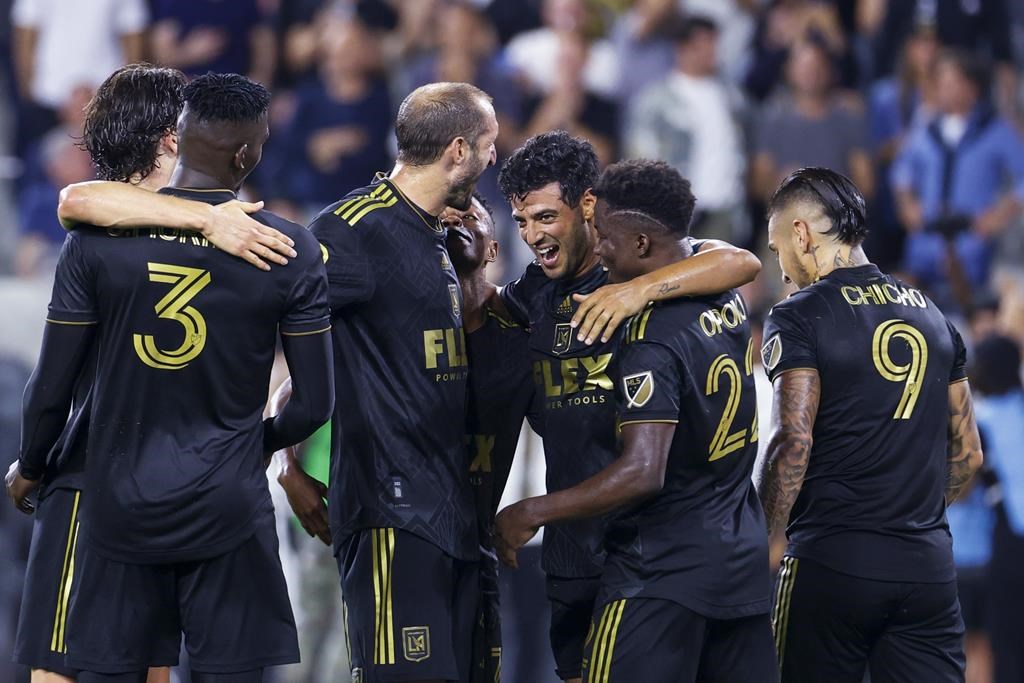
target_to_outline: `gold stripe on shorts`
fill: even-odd
[[[51,641],[51,652],[66,652],[65,633],[68,603],[73,576],[75,548],[77,544],[78,522],[77,515],[81,492],[76,490],[71,512],[64,558],[60,580],[58,586],[56,605]]]
[[[595,634],[595,639],[591,657],[588,683],[608,683],[614,651],[615,640],[625,606],[627,600],[623,599],[612,602],[605,606],[600,623]]]
[[[793,589],[797,572],[798,562],[797,558],[787,556],[783,558],[777,582],[775,600],[771,619],[780,670],[783,665],[790,609]]]
[[[392,598],[392,568],[395,546],[395,534],[393,528],[372,529],[373,577],[375,604],[375,664],[395,664],[395,653]]]

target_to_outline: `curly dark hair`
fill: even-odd
[[[180,71],[140,63],[122,67],[109,76],[100,86],[87,106],[81,145],[89,153],[99,178],[106,180],[126,181],[136,175],[144,179],[152,172],[156,165],[160,140],[166,135],[175,131],[178,117],[181,111],[186,78]]]
[[[395,130],[399,161],[416,166],[427,165],[438,160],[452,140],[462,136],[475,148],[478,139],[486,129],[490,112],[481,105],[481,101],[491,102],[490,96],[475,86],[465,83],[439,82],[421,86],[408,95],[401,104],[397,115]]]
[[[824,167],[805,167],[794,172],[784,179],[769,201],[766,216],[771,216],[795,202],[805,202],[819,206],[831,222],[831,227],[825,234],[832,236],[843,244],[858,246],[863,242],[869,232],[866,222],[867,212],[864,197],[854,183],[844,175]]]
[[[594,188],[594,194],[606,202],[609,211],[632,211],[645,215],[676,236],[687,237],[696,202],[689,182],[675,168],[664,162],[644,159],[635,159],[615,163],[607,167],[601,175]]]
[[[189,115],[202,122],[210,121],[214,122],[247,123],[256,121],[268,113],[271,97],[269,91],[262,85],[239,74],[228,73],[222,74],[208,73],[194,79],[185,87],[184,96]]]
[[[474,191],[471,197],[475,200],[482,206],[488,215],[492,223],[494,222],[494,213],[492,208],[489,203],[479,191]]]
[[[561,200],[568,206],[575,208],[585,192],[593,187],[598,177],[598,161],[596,153],[590,142],[582,138],[574,137],[562,130],[539,134],[533,137],[510,155],[501,168],[498,179],[501,191],[509,201],[515,199],[522,200],[527,194],[553,182],[559,182]]]

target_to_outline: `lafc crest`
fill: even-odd
[[[782,349],[782,344],[780,335],[776,333],[768,342],[764,344],[761,351],[762,357],[762,363],[766,370],[771,371],[776,367],[781,359]]]
[[[625,376],[623,378],[623,387],[627,402],[627,409],[632,408],[640,408],[647,404],[652,396],[654,391],[654,382],[651,370],[646,372]]]
[[[572,334],[573,330],[570,323],[556,324],[552,349],[552,353],[559,354],[564,353],[568,351],[572,342]]]
[[[430,657],[430,634],[428,626],[418,626],[414,627],[406,627],[402,629],[402,633],[403,653],[406,660],[413,662],[417,662],[425,660]]]
[[[456,318],[461,315],[460,296],[458,285],[450,284],[448,286],[453,314]]]

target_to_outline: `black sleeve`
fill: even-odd
[[[324,213],[317,217],[311,224],[309,229],[320,243],[323,261],[325,265],[329,287],[329,304],[333,315],[337,315],[347,305],[368,301],[374,293],[376,284],[370,257],[361,236],[363,226],[355,227],[349,225],[331,213]]]
[[[264,452],[269,454],[281,449],[304,441],[331,417],[335,397],[333,359],[330,333],[322,333],[297,336],[282,335],[282,345],[292,381],[292,395],[280,413],[264,421]]]
[[[68,419],[76,384],[86,363],[96,327],[92,325],[72,325],[49,322],[45,327],[38,363],[26,387],[23,402],[23,416],[19,462],[22,476],[30,480],[39,479],[44,473],[49,452],[57,442]]]
[[[816,339],[806,322],[805,318],[793,304],[795,299],[791,298],[772,307],[764,327],[764,343],[761,350],[763,365],[772,383],[776,377],[786,371],[797,369],[818,369],[816,349]]]
[[[281,334],[287,336],[298,336],[323,332],[330,328],[330,310],[328,302],[328,282],[324,261],[320,258],[314,256],[303,263],[294,263],[295,268],[301,268],[287,295],[280,323]],[[296,246],[304,253],[318,254],[317,243],[306,234],[300,234],[302,244]]]
[[[950,384],[967,379],[967,354],[966,347],[960,334],[954,325],[947,320],[946,323],[953,343],[954,355],[954,359],[949,378]]]
[[[640,341],[623,345],[619,352],[620,385],[616,388],[617,410],[620,427],[627,424],[655,422],[664,423],[678,423],[679,417],[683,367],[677,356],[669,347],[657,342]]]

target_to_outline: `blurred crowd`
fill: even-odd
[[[999,558],[1021,558],[1024,533],[1024,397],[1020,387],[1020,346],[1024,339],[1024,86],[1024,1],[1001,0],[0,0],[0,240],[0,273],[23,279],[49,278],[64,234],[56,218],[57,192],[65,185],[94,177],[87,154],[78,147],[84,107],[96,86],[120,64],[144,60],[175,67],[191,75],[214,71],[241,72],[272,87],[271,139],[244,193],[299,223],[392,164],[394,108],[417,85],[440,80],[472,82],[492,95],[499,121],[498,162],[535,133],[560,128],[591,140],[603,164],[631,156],[665,159],[690,179],[699,204],[691,231],[750,248],[761,256],[766,270],[746,293],[752,311],[762,313],[785,292],[765,243],[764,204],[782,177],[801,166],[827,166],[851,177],[870,200],[868,258],[923,288],[970,333],[990,472],[968,500],[950,512],[965,577],[965,613],[972,613],[973,680],[986,682],[993,652],[1018,650],[1018,616],[994,615],[985,593],[1004,589],[1024,600],[1024,575]],[[479,188],[497,210],[503,262],[495,273],[500,283],[515,276],[528,261],[496,186],[497,169],[489,169]],[[17,400],[25,379],[21,368],[0,359],[1,449],[10,458],[16,450]],[[1024,680],[1024,663],[1011,680]]]

